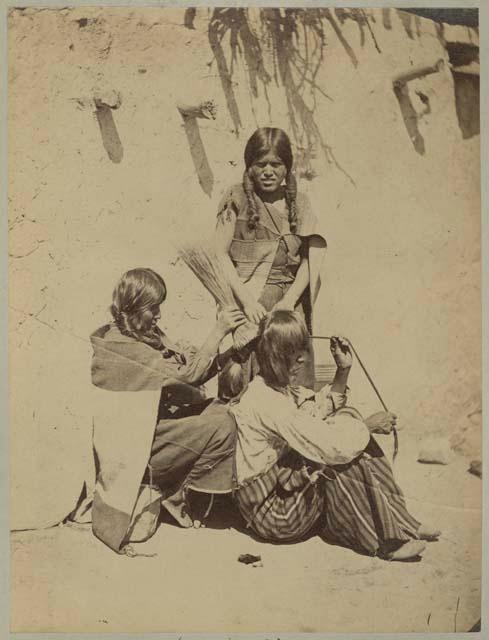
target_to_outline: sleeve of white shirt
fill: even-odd
[[[331,384],[327,384],[317,392],[300,386],[290,388],[290,395],[293,397],[298,408],[309,415],[324,419],[345,406],[348,396],[349,388],[347,387],[345,393],[333,392]]]
[[[344,407],[347,401],[350,389],[346,387],[345,393],[333,392],[331,384],[327,384],[315,394],[315,402],[318,408],[318,416],[324,418]]]
[[[325,420],[309,415],[296,407],[291,397],[286,400],[283,396],[280,400],[262,408],[260,412],[264,411],[262,418],[267,425],[282,436],[291,447],[307,458],[318,463],[334,465],[348,463],[360,454],[368,444],[370,438],[370,434],[365,424],[361,421],[348,415],[331,416]]]

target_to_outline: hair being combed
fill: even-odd
[[[246,169],[243,178],[243,187],[247,200],[249,217],[247,226],[251,229],[255,229],[260,219],[253,180],[250,175],[250,169],[252,165],[265,155],[272,152],[283,162],[287,170],[285,186],[285,196],[288,212],[288,218],[291,232],[295,234],[297,227],[297,207],[296,203],[297,193],[297,181],[292,171],[293,161],[293,155],[290,140],[286,133],[281,129],[269,127],[264,127],[256,130],[249,139],[246,145],[244,155]]]
[[[157,349],[163,348],[160,330],[153,325],[154,313],[154,308],[162,304],[166,297],[167,291],[163,278],[150,268],[137,268],[128,271],[122,275],[113,292],[110,310],[116,325],[122,334],[143,342]]]
[[[277,310],[271,312],[262,320],[256,348],[256,354],[261,375],[269,386],[276,388],[285,388],[290,382],[290,370],[299,351],[306,351],[308,347],[308,332],[302,317],[295,312],[287,310]]]

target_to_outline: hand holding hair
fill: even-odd
[[[266,311],[264,307],[258,302],[254,300],[251,300],[244,305],[244,312],[249,321],[259,324],[262,318],[266,315]]]
[[[246,318],[242,311],[235,307],[224,307],[218,313],[216,325],[218,330],[224,336],[233,331],[246,322]]]

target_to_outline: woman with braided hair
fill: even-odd
[[[158,485],[162,496],[161,504],[181,526],[192,526],[187,495],[188,489],[202,493],[227,492],[232,488],[235,423],[224,406],[210,406],[201,385],[214,376],[229,354],[218,354],[219,344],[225,336],[245,322],[244,314],[237,308],[222,308],[207,339],[200,348],[182,346],[171,341],[159,328],[160,308],[166,297],[167,291],[163,278],[152,269],[138,268],[125,272],[114,289],[110,311],[114,321],[96,330],[90,337],[93,349],[91,372],[92,385],[105,392],[138,392],[124,395],[134,396],[133,433],[121,433],[117,424],[112,424],[112,407],[119,402],[118,393],[107,393],[103,399],[108,419],[94,430],[94,448],[97,470],[97,487],[94,493],[92,516],[94,534],[117,551],[127,538],[132,514],[137,513],[134,504],[126,504],[125,510],[120,508],[121,496],[135,496],[134,490],[145,474],[145,483]],[[154,415],[146,425],[136,409],[144,399],[161,390],[159,408],[154,406]]]
[[[216,231],[218,250],[234,294],[248,319],[258,324],[267,311],[274,309],[296,310],[303,316],[310,333],[312,329],[312,310],[320,285],[319,272],[326,246],[325,239],[318,229],[318,222],[311,210],[309,201],[305,194],[298,192],[293,170],[293,155],[290,140],[282,129],[266,127],[256,130],[247,142],[244,153],[245,167],[242,183],[231,187],[224,196],[219,206]],[[240,394],[257,372],[257,361],[249,346],[248,353],[240,353],[240,363],[229,361],[219,377],[219,396],[225,400]],[[314,387],[314,371],[312,351],[309,351],[301,383],[308,387]]]
[[[221,355],[218,359],[218,347],[225,335],[240,326],[245,320],[243,313],[237,309],[226,308],[220,311],[215,326],[200,349],[175,343],[161,331],[157,324],[160,318],[160,307],[166,299],[167,291],[163,278],[151,269],[139,268],[125,272],[114,289],[110,311],[114,321],[97,330],[91,337],[94,353],[92,364],[92,381],[95,386],[114,391],[133,391],[178,388],[178,393],[172,393],[172,405],[187,404],[203,398],[200,386],[216,374],[220,362],[224,362],[228,355]],[[167,394],[163,394],[159,418],[175,417],[175,410],[170,415],[163,405]]]

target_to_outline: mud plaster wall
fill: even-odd
[[[292,16],[269,11],[144,9],[79,7],[59,10],[12,10],[9,17],[9,128],[10,372],[13,527],[52,523],[66,514],[77,495],[90,455],[89,333],[107,320],[112,287],[124,269],[147,265],[162,273],[170,286],[162,324],[172,335],[201,342],[215,315],[211,298],[176,259],[170,236],[213,224],[216,204],[224,187],[241,180],[243,147],[255,127],[269,125],[284,127],[293,139],[301,188],[308,192],[328,232],[329,245],[318,308],[318,332],[342,332],[352,339],[390,407],[398,413],[406,430],[447,434],[460,449],[476,454],[480,445],[479,136],[459,122],[446,40],[477,49],[478,35],[474,29],[444,26],[395,10],[341,10]],[[218,107],[216,120],[197,119],[185,126],[176,104],[196,104],[213,99]],[[364,411],[380,408],[359,371],[352,375],[352,389]],[[393,81],[437,64],[435,71],[394,87]],[[326,359],[320,344],[318,360]]]

